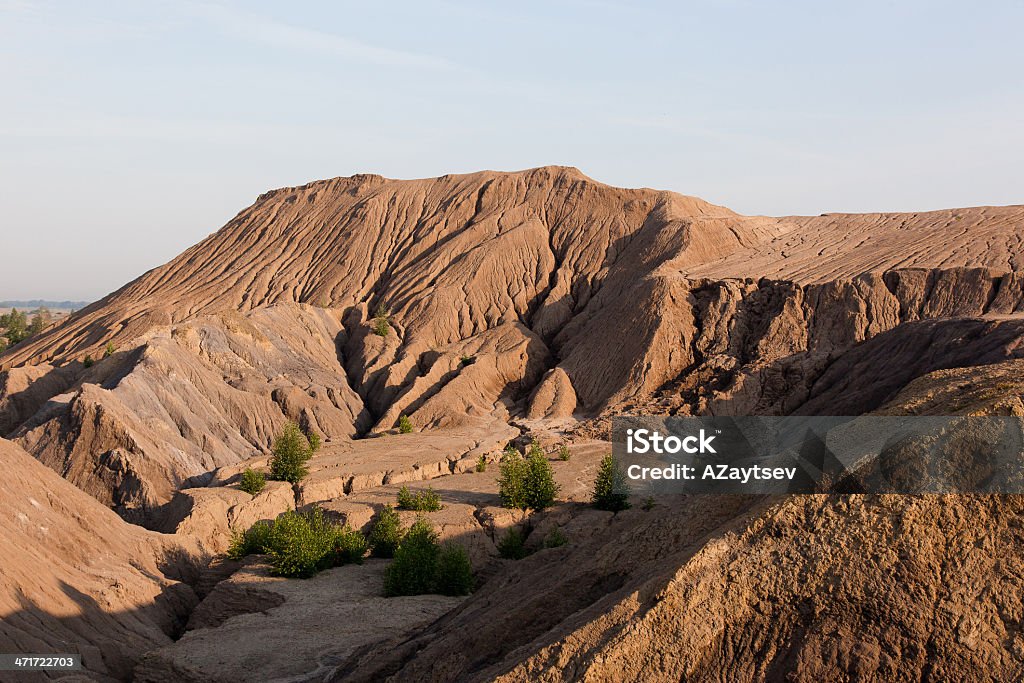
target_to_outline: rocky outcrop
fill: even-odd
[[[658,310],[672,309],[684,311],[655,322],[666,342],[642,345],[644,355],[664,359],[662,364],[635,359],[631,364],[638,376],[625,382],[607,403],[620,406],[630,400],[653,409],[699,414],[772,414],[807,413],[856,414],[875,408],[918,375],[944,368],[992,363],[1015,358],[1022,328],[1017,317],[1022,310],[1021,278],[1015,273],[1000,275],[984,269],[921,270],[902,269],[809,285],[773,280],[679,280],[673,285],[677,290],[660,298]],[[587,348],[563,361],[569,375],[586,373],[586,359],[596,354]],[[673,355],[679,357],[677,372],[669,361]]]
[[[568,375],[563,368],[557,367],[547,372],[531,396],[526,416],[530,419],[553,418],[562,418],[571,417],[577,406],[577,399],[576,394]]]

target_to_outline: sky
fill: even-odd
[[[206,2],[183,0],[41,2],[0,0],[0,299],[96,299],[160,264],[220,227],[267,189],[365,172],[406,179],[488,169],[516,170],[550,164],[576,166],[592,178],[618,186],[666,189],[697,196],[747,214],[815,214],[827,211],[912,211],[975,205],[1024,203],[1024,2],[709,0],[665,3],[604,0],[547,0],[536,2]]]

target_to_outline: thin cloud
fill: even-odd
[[[309,52],[380,65],[435,70],[466,70],[462,66],[444,58],[432,55],[375,46],[322,31],[292,25],[221,4],[187,3],[189,13],[213,23],[223,31],[252,41],[279,48],[302,52]]]

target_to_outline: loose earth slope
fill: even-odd
[[[811,218],[744,217],[694,198],[666,192],[609,188],[569,168],[550,167],[515,173],[485,172],[409,182],[359,175],[268,192],[209,239],[0,358],[0,433],[19,463],[32,455],[68,481],[29,460],[48,487],[68,489],[141,558],[165,546],[222,551],[231,532],[292,508],[318,504],[339,520],[364,528],[402,482],[435,485],[449,505],[435,517],[445,536],[467,545],[483,585],[464,602],[425,601],[422,612],[381,635],[336,631],[360,647],[334,647],[328,637],[310,643],[313,661],[283,660],[275,670],[319,680],[742,680],[954,680],[965,670],[984,680],[1019,679],[1024,667],[1020,596],[1021,509],[1011,498],[842,496],[777,499],[694,497],[612,515],[586,506],[595,464],[603,450],[608,416],[617,412],[669,414],[1024,414],[1017,368],[1024,357],[1024,278],[1019,273],[1024,209],[988,207],[916,214],[829,215]],[[168,643],[178,611],[161,609],[138,626],[109,675],[122,678],[143,652],[159,647],[136,673],[150,681],[213,671],[224,646],[267,625],[317,620],[316,596],[340,596],[332,614],[343,615],[377,600],[365,584],[375,567],[331,572],[304,594],[249,567],[208,595],[179,646]],[[472,474],[479,457],[493,464],[504,445],[535,436],[552,448],[575,439],[573,462],[554,461],[564,492],[556,509],[529,518],[498,507],[494,472]],[[245,466],[264,467],[272,437],[288,419],[327,438],[306,479],[294,487],[276,481],[255,498],[237,489],[238,475]],[[512,524],[526,529],[536,550],[550,529],[565,529],[570,543],[515,562],[494,559],[497,536]],[[146,566],[136,594],[157,605],[168,580],[142,558],[124,570],[129,578]],[[63,597],[48,588],[46,600],[25,612],[60,621]],[[55,507],[47,527],[75,530],[82,511]],[[25,553],[33,531],[13,517],[8,533]],[[237,611],[237,600],[256,591],[269,601],[261,609]],[[69,586],[94,596],[93,579],[67,570]],[[106,507],[173,536],[158,536],[124,524]],[[415,434],[392,434],[402,415],[411,417]],[[52,565],[82,557],[58,544]],[[16,591],[38,579],[23,572],[9,586]],[[122,547],[113,546],[112,572],[121,572]],[[242,662],[224,680],[242,680]]]

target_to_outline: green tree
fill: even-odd
[[[465,549],[456,543],[447,543],[442,546],[438,557],[435,589],[438,594],[454,596],[467,595],[472,591],[474,580],[472,566]]]
[[[459,545],[451,543],[440,546],[436,532],[425,518],[420,517],[411,527],[395,551],[392,563],[385,569],[384,588],[385,595],[389,596],[437,593],[448,595],[465,595],[471,591],[474,581],[471,563],[464,549]]]
[[[243,472],[240,479],[239,488],[245,492],[255,496],[264,489],[266,482],[265,475],[261,472],[247,467]]]
[[[507,559],[519,560],[524,558],[527,554],[524,538],[522,532],[516,527],[509,528],[499,542],[497,548],[501,557]]]
[[[390,322],[390,311],[382,302],[376,307],[375,316],[373,320],[373,331],[377,336],[386,337],[389,333],[391,329]]]
[[[526,483],[527,465],[520,453],[514,447],[510,446],[505,449],[500,462],[498,482],[500,498],[504,507],[516,509],[526,509],[527,505]]]
[[[399,432],[402,434],[407,434],[413,432],[413,425],[409,417],[404,414],[400,416],[398,423]]]
[[[28,325],[25,313],[20,312],[16,309],[12,309],[10,313],[6,316],[5,330],[4,335],[11,346],[19,343],[28,337]]]
[[[378,515],[369,537],[369,543],[372,555],[376,557],[388,558],[393,557],[404,536],[399,515],[391,505],[385,505]]]
[[[384,591],[387,596],[426,594],[434,590],[437,574],[437,565],[440,550],[436,533],[426,519],[420,517],[409,530],[395,552],[393,560],[385,570],[384,583]]]
[[[272,449],[272,456],[270,462],[270,478],[295,484],[309,473],[306,464],[315,452],[309,438],[302,431],[295,422],[289,421],[280,435],[275,438]],[[314,441],[319,445],[319,439],[315,437]]]
[[[616,512],[629,508],[628,495],[628,483],[624,472],[612,454],[608,453],[601,461],[595,482],[593,496],[593,505],[598,509]]]
[[[29,325],[26,333],[26,337],[31,337],[39,334],[49,325],[51,318],[49,311],[46,307],[40,307],[35,313]]]
[[[526,461],[525,501],[528,508],[536,510],[543,510],[552,505],[559,490],[559,485],[555,482],[552,468],[542,448],[535,442],[531,446]]]

